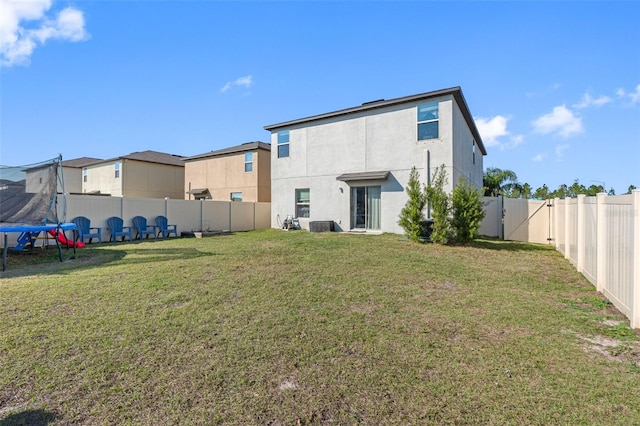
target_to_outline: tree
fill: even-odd
[[[484,196],[496,196],[501,195],[506,196],[510,196],[514,190],[518,190],[520,187],[516,173],[510,170],[505,170],[493,167],[489,167],[484,171],[483,183],[485,190]]]
[[[411,170],[408,183],[405,189],[409,198],[401,211],[398,223],[404,230],[407,237],[413,241],[420,241],[426,230],[426,224],[423,211],[427,201],[426,191],[421,188],[419,180],[419,174],[415,166]]]
[[[452,236],[450,213],[451,209],[448,194],[443,190],[447,182],[446,172],[444,163],[434,171],[432,182],[426,187],[427,199],[430,205],[431,215],[433,222],[432,230],[430,238],[433,243],[446,244]]]
[[[536,189],[536,190],[533,194],[533,198],[541,200],[546,200],[552,197],[548,187],[545,183],[543,186]]]
[[[633,190],[636,190],[637,189],[635,185],[631,184],[628,188],[627,194],[631,194]]]
[[[483,210],[482,195],[481,191],[476,190],[470,182],[464,177],[460,177],[452,193],[451,199],[452,209],[452,215],[451,224],[454,231],[454,238],[456,242],[465,244],[477,237],[480,225],[485,215]]]

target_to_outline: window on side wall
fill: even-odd
[[[115,162],[115,178],[119,178],[120,176],[120,162]]]
[[[277,134],[277,142],[278,154],[278,158],[289,157],[289,131],[288,130],[284,131],[279,131]]]
[[[248,152],[250,153],[245,153],[244,158],[245,162],[244,166],[245,168],[245,172],[252,172],[253,170],[253,152]]]
[[[296,209],[296,217],[301,218],[310,218],[310,191],[308,187],[303,189],[295,189]]]
[[[428,103],[422,104],[417,107],[417,120],[418,140],[437,139],[439,136],[439,110],[438,102],[430,102]]]
[[[241,202],[242,200],[242,192],[232,192],[230,195],[230,200],[233,201]]]
[[[89,169],[85,168],[83,170],[83,182],[87,182],[88,180],[88,170]]]
[[[472,152],[472,160],[474,165],[475,165],[475,161],[476,147],[475,139],[473,139]]]

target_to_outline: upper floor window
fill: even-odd
[[[418,140],[435,139],[439,137],[439,123],[438,102],[431,102],[417,106],[418,133]]]
[[[253,170],[253,152],[247,152],[249,153],[245,153],[244,158],[245,165],[244,166],[245,172],[252,172]]]
[[[473,164],[475,164],[476,146],[475,139],[473,139],[472,148],[472,160]]]
[[[296,217],[301,218],[310,218],[310,191],[308,187],[304,189],[295,189],[296,205]]]
[[[284,130],[286,131],[281,131],[277,133],[277,142],[278,154],[278,158],[289,157],[289,130]]]
[[[237,201],[241,202],[242,200],[242,192],[232,192],[230,195],[231,202],[232,201]]]
[[[87,168],[83,168],[83,182],[87,182],[88,178],[88,170]]]
[[[115,163],[115,178],[119,178],[120,176],[120,162],[118,161],[116,162]]]

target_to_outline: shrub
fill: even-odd
[[[424,208],[426,204],[426,192],[421,188],[419,180],[419,174],[415,166],[411,169],[409,181],[405,190],[409,197],[405,205],[402,209],[400,214],[398,223],[404,230],[407,237],[413,241],[420,241],[426,230],[425,227]]]
[[[451,210],[449,196],[444,190],[447,180],[444,163],[434,171],[432,181],[426,188],[427,199],[431,210],[431,216],[433,220],[433,226],[430,238],[432,242],[440,244],[446,244],[451,237],[452,233],[450,215]]]
[[[471,183],[464,177],[460,177],[452,193],[451,199],[452,209],[452,217],[451,222],[454,232],[454,237],[456,242],[465,244],[477,237],[480,225],[485,215],[482,206],[481,191],[475,189]]]

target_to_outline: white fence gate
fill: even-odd
[[[600,194],[596,197],[579,196],[571,199],[533,200],[485,198],[485,219],[480,229],[481,234],[491,236],[504,235],[505,240],[552,244],[629,319],[633,328],[640,328],[640,189],[631,194],[618,196]],[[496,222],[502,217],[503,232],[496,232]]]

